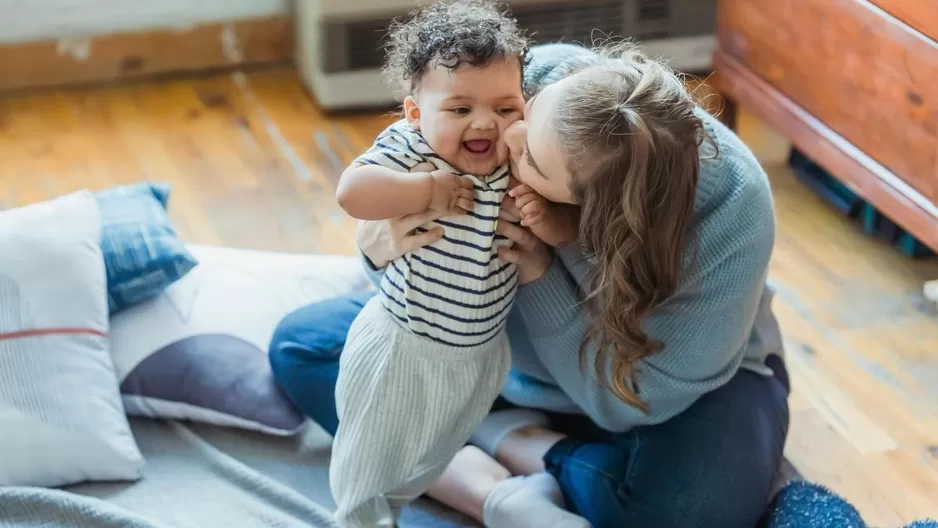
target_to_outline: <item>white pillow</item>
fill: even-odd
[[[97,204],[91,192],[83,191],[42,203],[0,212],[0,485],[58,486],[85,481],[108,480],[137,480],[144,462],[130,430],[118,393],[118,383],[108,349],[108,309],[104,263],[100,246],[100,220]]]
[[[247,429],[275,435],[289,435],[298,432],[306,422],[305,416],[286,398],[273,379],[268,359],[268,348],[273,332],[284,316],[307,304],[367,288],[368,281],[357,259],[343,256],[288,254],[220,247],[191,245],[189,249],[199,262],[187,275],[171,285],[158,297],[123,310],[113,316],[111,324],[111,352],[121,384],[124,406],[128,414],[169,419],[181,419]]]

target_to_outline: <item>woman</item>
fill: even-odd
[[[549,45],[533,48],[525,88],[536,93],[525,108],[525,119],[507,136],[516,177],[558,205],[548,224],[534,232],[505,221],[500,232],[516,243],[500,257],[518,265],[520,287],[508,324],[514,369],[495,409],[428,494],[490,526],[551,526],[551,506],[560,502],[596,527],[752,527],[763,514],[788,428],[787,377],[781,359],[781,341],[765,279],[774,238],[773,208],[767,178],[748,149],[728,130],[700,109],[690,109],[685,89],[670,71],[630,49],[610,57],[573,45]],[[284,320],[273,339],[270,358],[278,381],[297,405],[330,432],[335,432],[334,383],[345,332],[369,294],[364,293],[303,308]],[[389,261],[442,235],[414,230],[435,217],[426,214],[362,226],[358,243],[376,278]],[[704,136],[712,138],[718,153],[699,145]],[[504,207],[509,216],[518,209],[510,198]]]

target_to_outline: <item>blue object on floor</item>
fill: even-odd
[[[793,481],[780,490],[773,500],[758,528],[864,528],[868,527],[855,507],[823,485],[802,481]],[[938,528],[938,523],[934,520],[921,520],[909,524],[904,528]]]
[[[881,239],[892,245],[908,257],[915,258],[927,258],[935,256],[934,252],[896,224],[870,204],[866,202],[863,207],[862,217],[864,231]]]
[[[936,257],[936,253],[902,228],[844,184],[832,176],[819,165],[794,148],[790,152],[788,163],[799,180],[843,214],[850,218],[859,217],[864,231],[868,234],[884,241],[908,257],[915,259]]]
[[[798,178],[806,185],[848,217],[853,218],[859,214],[864,202],[857,194],[844,184],[828,174],[825,170],[796,149],[791,149],[788,162],[790,167]]]

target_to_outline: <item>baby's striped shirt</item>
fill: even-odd
[[[393,124],[380,134],[371,148],[355,160],[360,163],[373,164],[408,172],[420,163],[430,162],[439,170],[447,170],[471,179],[474,186],[474,208],[468,214],[444,218],[425,226],[421,230],[431,229],[437,225],[445,229],[443,239],[398,258],[388,266],[380,286],[386,309],[412,332],[450,346],[465,347],[482,345],[493,339],[504,326],[517,289],[517,267],[497,258],[497,247],[511,243],[495,231],[501,203],[508,190],[509,170],[506,164],[484,178],[458,172],[431,150],[420,134],[403,119]]]

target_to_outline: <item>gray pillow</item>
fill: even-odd
[[[200,264],[157,297],[130,307],[111,317],[111,352],[119,379],[124,407],[128,414],[158,418],[187,420],[248,429],[275,435],[293,435],[305,425],[306,419],[289,401],[274,382],[267,357],[269,341],[277,325],[287,314],[304,305],[359,290],[367,286],[367,280],[356,258],[339,256],[283,254],[206,246],[188,246]]]

